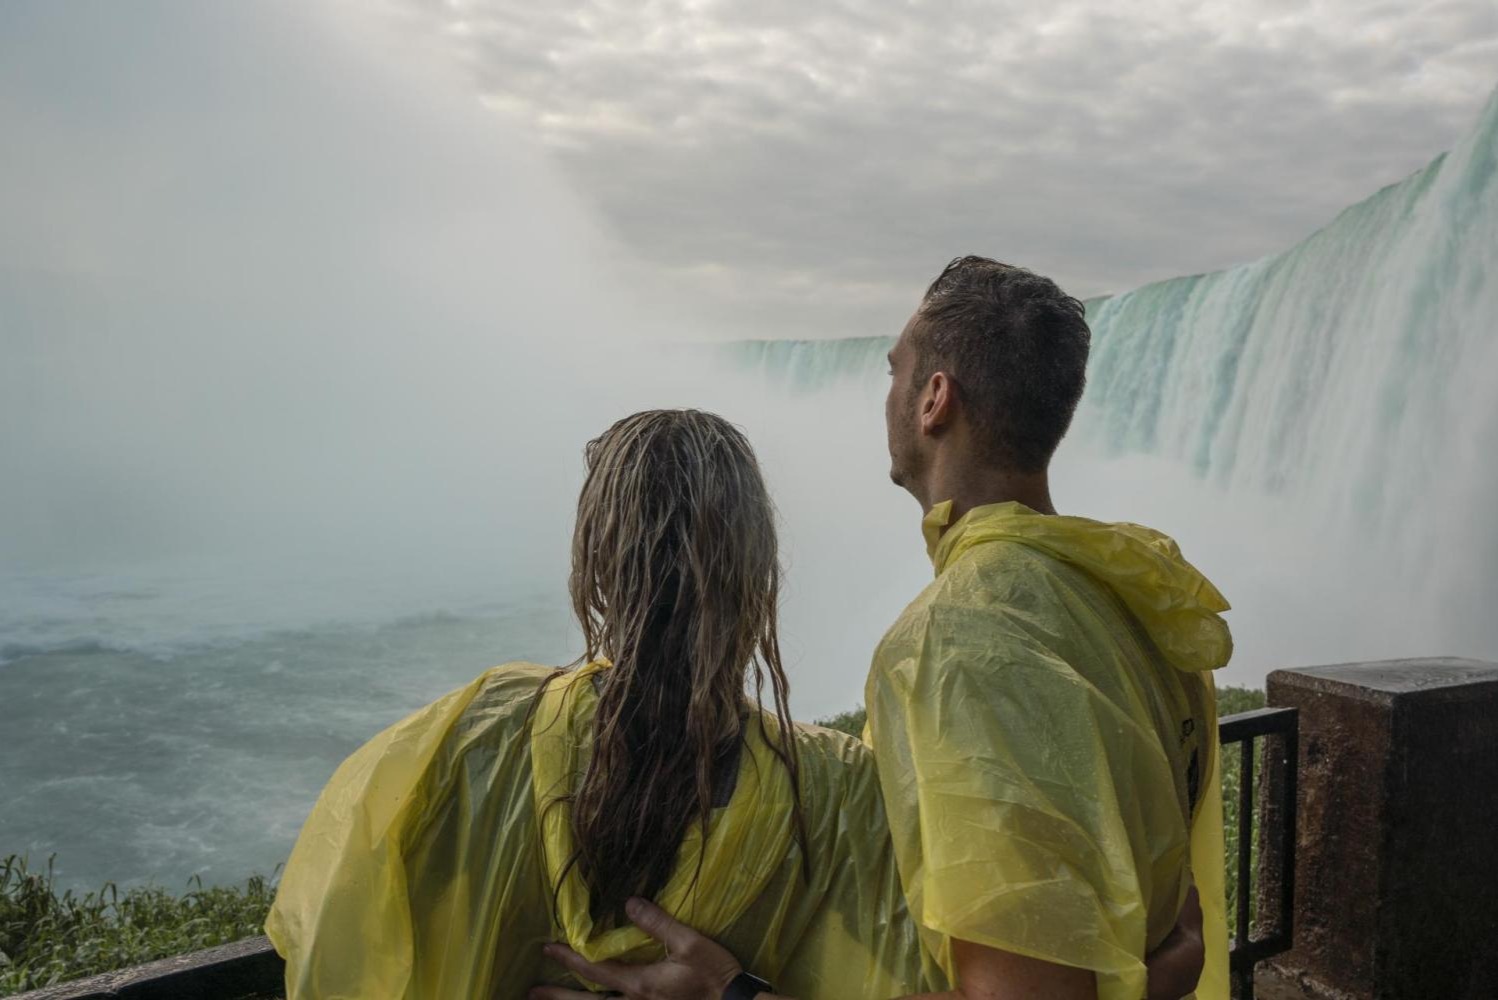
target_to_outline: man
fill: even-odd
[[[955,259],[932,284],[890,354],[892,383],[885,408],[893,479],[920,501],[936,578],[895,622],[876,651],[867,686],[868,740],[875,754],[903,887],[928,947],[964,999],[1137,1000],[1147,994],[1144,956],[1167,940],[1195,881],[1201,893],[1208,960],[1197,995],[1205,1000],[1228,996],[1213,671],[1232,653],[1221,594],[1183,559],[1171,539],[1145,528],[1056,515],[1046,472],[1082,394],[1090,338],[1082,305],[1042,277],[986,258]],[[768,995],[772,987],[745,975],[731,955],[645,901],[633,901],[631,919],[667,945],[667,960],[646,967],[592,966],[561,947],[551,952],[581,976],[640,999]]]

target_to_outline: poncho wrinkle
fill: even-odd
[[[1192,874],[1202,889],[1209,959],[1199,996],[1226,998],[1220,803],[1210,667],[1224,662],[1231,648],[1220,595],[1157,532],[1037,515],[1013,504],[976,511],[932,544],[938,570],[984,567],[965,581],[960,613],[931,614],[931,588],[891,628],[869,671],[867,736],[880,762],[859,742],[814,726],[795,729],[808,837],[805,847],[790,836],[785,772],[749,725],[736,792],[704,832],[694,828],[680,847],[677,875],[704,852],[719,860],[713,899],[684,898],[744,964],[802,1000],[846,995],[851,974],[868,996],[891,997],[950,989],[952,936],[1097,970],[1103,1000],[1137,1000],[1144,992],[1143,952],[1167,933]],[[578,984],[541,958],[540,945],[557,938],[594,957],[639,958],[654,954],[633,929],[592,923],[586,894],[563,882],[554,924],[552,902],[566,848],[565,803],[545,808],[574,787],[587,753],[592,714],[577,670],[530,712],[549,667],[513,663],[490,671],[374,737],[339,767],[311,811],[281,880],[265,929],[287,964],[287,1000],[340,997],[463,1000],[521,997],[534,983]],[[1181,777],[1187,754],[1198,753],[1202,795],[1190,811]],[[1186,715],[1197,721],[1189,740],[1176,729]],[[1123,607],[1140,619],[1148,641],[1126,619]],[[1152,647],[1165,662],[1148,677]]]
[[[890,628],[874,657],[865,699],[902,882],[927,946],[952,976],[951,941],[955,938],[1096,971],[1102,1000],[1138,1000],[1145,992],[1144,954],[1167,935],[1193,878],[1202,891],[1209,959],[1198,996],[1226,998],[1220,802],[1211,780],[1191,789],[1192,777],[1216,774],[1215,701],[1209,669],[1225,662],[1231,649],[1221,595],[1181,557],[1175,542],[1150,529],[1038,514],[1015,503],[977,508],[950,525],[950,504],[934,508],[925,527],[937,578]]]
[[[573,789],[587,755],[595,700],[580,680],[602,664],[557,679],[531,715],[538,688],[553,669],[530,664],[506,664],[427,706],[367,742],[338,769],[312,810],[283,874],[265,930],[286,962],[287,1000],[399,998],[403,1000],[488,1000],[523,997],[537,983],[583,986],[541,956],[542,944],[559,939],[594,957],[634,960],[659,956],[659,948],[637,929],[593,921],[581,882],[563,882],[554,923],[553,895],[568,849],[567,804],[556,800]],[[709,823],[702,891],[662,900],[703,920],[746,965],[804,1000],[845,996],[850,976],[885,998],[947,989],[951,983],[922,945],[899,883],[872,754],[859,740],[812,725],[795,728],[810,859],[790,833],[789,779],[751,719],[734,794]],[[679,852],[672,885],[689,885],[704,838],[694,828]]]

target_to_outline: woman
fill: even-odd
[[[511,998],[539,983],[567,983],[565,970],[542,960],[542,944],[562,939],[590,960],[657,958],[656,946],[623,916],[629,896],[649,897],[728,947],[745,965],[797,996],[899,996],[949,987],[922,947],[901,893],[871,757],[859,741],[824,729],[791,724],[777,637],[778,568],[773,507],[745,437],[719,417],[695,411],[651,411],[625,418],[587,446],[587,478],[578,502],[570,591],[586,649],[578,667],[561,672],[523,662],[496,667],[376,737],[341,765],[305,822],[265,928],[287,963],[287,997]],[[768,680],[771,708],[760,704]]]

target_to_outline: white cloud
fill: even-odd
[[[445,25],[490,104],[524,120],[616,229],[645,278],[664,288],[686,287],[721,331],[767,335],[848,334],[888,328],[947,257],[981,251],[1036,267],[1082,296],[1236,263],[1287,247],[1352,203],[1428,162],[1466,129],[1498,79],[1498,11],[1489,0],[1437,0],[1427,3],[1134,0],[1112,3],[917,2],[837,3],[588,0],[539,6],[511,0],[470,0],[416,8]]]

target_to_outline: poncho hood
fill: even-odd
[[[922,521],[928,550],[938,576],[973,547],[1003,540],[1034,548],[1082,570],[1113,590],[1138,620],[1167,660],[1180,671],[1203,671],[1219,669],[1229,661],[1233,648],[1229,627],[1220,615],[1231,607],[1214,585],[1184,558],[1174,539],[1139,524],[1101,522],[1076,516],[1044,515],[1016,501],[975,507],[952,523],[950,500],[935,505]]]

